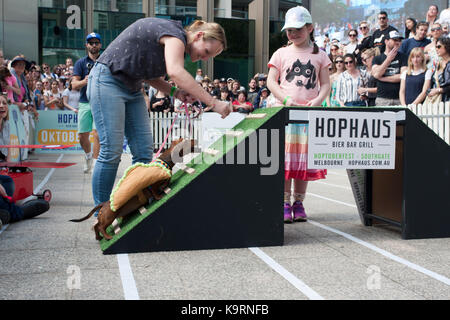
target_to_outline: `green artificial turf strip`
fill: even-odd
[[[267,121],[284,108],[278,107],[276,108],[268,108],[255,110],[252,114],[261,113],[265,113],[266,117],[259,119],[245,119],[235,126],[232,130],[243,130],[243,134],[235,138],[228,137],[224,140],[224,136],[212,144],[208,149],[215,149],[219,151],[215,156],[209,155],[202,153],[191,161],[187,166],[196,170],[191,176],[180,169],[172,176],[170,186],[171,190],[169,194],[164,196],[161,200],[152,202],[147,208],[147,211],[143,214],[135,214],[131,216],[120,225],[121,231],[115,236],[112,227],[108,227],[107,231],[110,235],[114,235],[112,239],[108,241],[103,238],[100,242],[100,246],[103,251],[120,239],[124,235],[156,210],[167,201],[171,199],[176,193],[182,189],[233,148]],[[279,125],[284,127],[284,123]],[[204,161],[199,161],[203,159]]]

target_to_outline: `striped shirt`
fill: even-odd
[[[356,90],[360,87],[367,87],[368,80],[366,72],[360,71],[359,77],[353,78],[348,71],[344,71],[339,77],[337,81],[336,97],[340,102],[344,103],[354,101],[361,101],[360,96]]]

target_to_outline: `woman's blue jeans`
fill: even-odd
[[[132,156],[132,163],[140,162],[147,163],[151,162],[153,153],[153,141],[148,113],[145,101],[141,92],[132,92],[119,80],[113,77],[108,67],[104,64],[96,63],[89,74],[87,94],[100,141],[100,152],[92,175],[92,188],[95,205],[110,199],[123,149],[124,135],[127,139]]]

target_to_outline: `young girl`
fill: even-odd
[[[62,99],[62,95],[59,91],[58,81],[56,80],[51,80],[51,88],[50,90],[45,92],[44,94],[44,98],[45,106],[46,110],[63,110],[64,108],[63,102]]]
[[[276,99],[274,105],[283,106],[319,106],[329,94],[330,88],[329,69],[331,62],[327,55],[314,44],[312,19],[310,13],[304,7],[298,6],[288,10],[286,14],[286,21],[282,31],[286,30],[288,40],[293,44],[279,49],[274,53],[269,62],[268,87]],[[285,161],[284,222],[289,223],[293,221],[306,221],[307,217],[303,205],[308,181],[325,178],[326,170],[307,170],[307,146],[308,124],[290,124],[286,128]],[[294,202],[291,207],[291,198],[292,182],[294,182],[293,193]]]

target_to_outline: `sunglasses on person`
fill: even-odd
[[[337,51],[339,49],[337,48],[331,48],[331,51]]]
[[[430,29],[432,32],[437,31],[443,30],[440,28],[442,27],[438,27],[436,28],[432,28]]]
[[[366,26],[362,26],[358,28],[362,30],[364,30],[369,28]]]
[[[349,34],[349,37],[356,37],[358,35],[354,34]]]
[[[336,59],[335,64],[341,63],[344,63],[344,61],[342,60],[337,60]]]
[[[379,20],[384,20],[388,18],[385,16],[381,17],[378,17]]]
[[[350,61],[345,61],[344,64],[347,65],[353,64],[354,61],[352,60]]]

